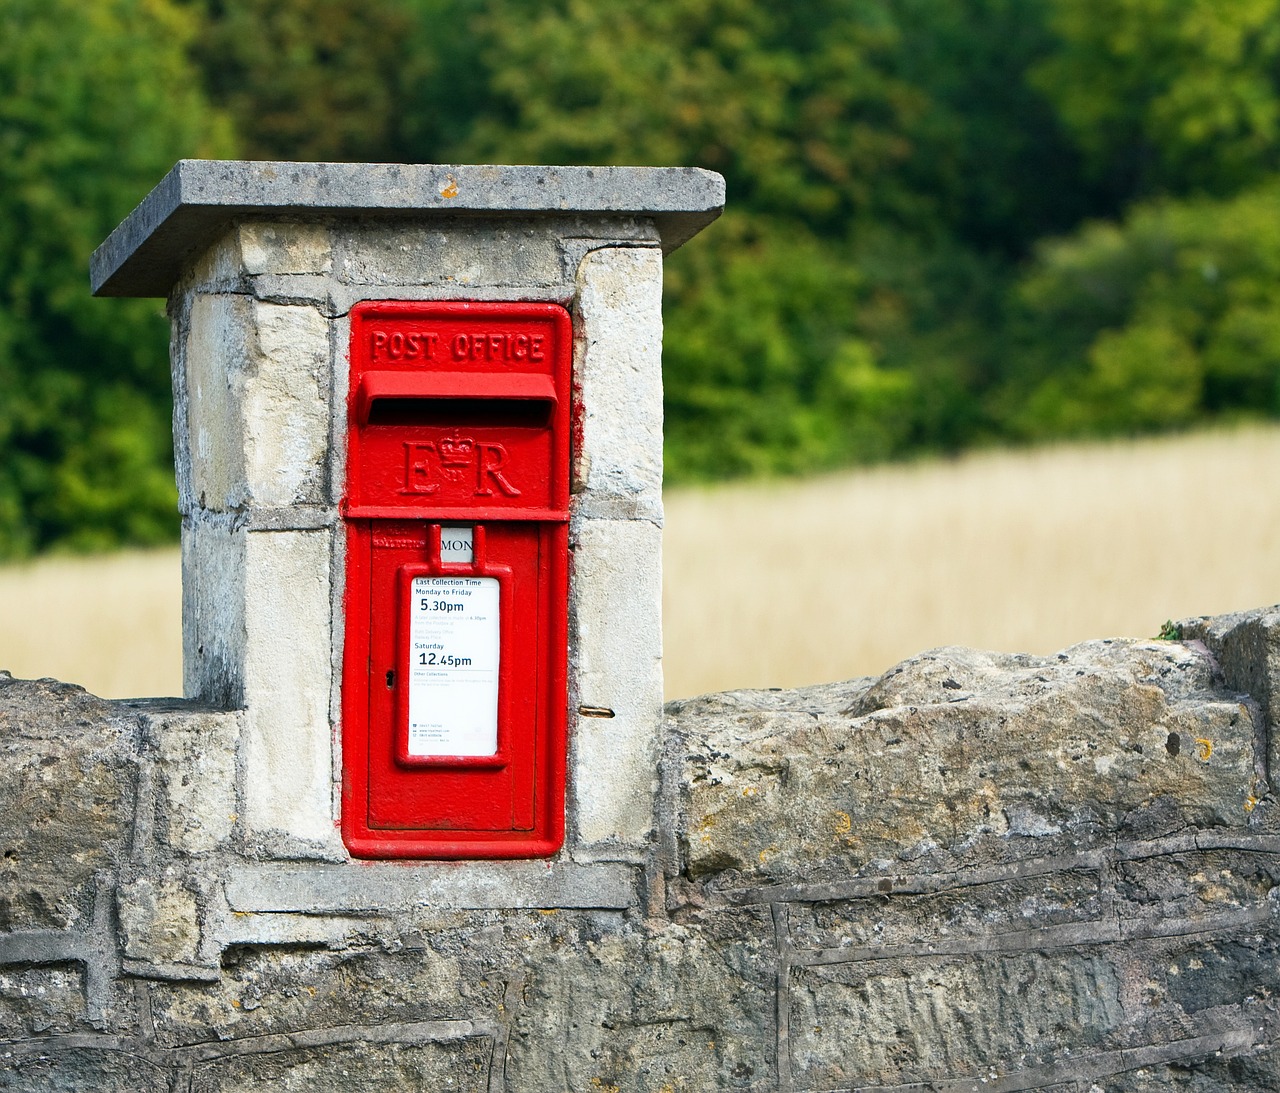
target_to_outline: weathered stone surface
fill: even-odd
[[[770,1044],[773,1038],[772,979],[767,915],[758,912],[725,916],[708,931],[676,928],[650,938],[626,930],[555,947],[530,966],[523,1007],[515,1020],[509,1047],[509,1088],[529,1092],[550,1089],[615,1089],[627,1093],[663,1089],[684,1090],[755,1087],[771,1071]],[[550,1043],[575,1044],[573,1052],[548,1050]]]
[[[1212,1051],[1189,1065],[1148,1065],[1115,1076],[1106,1082],[1106,1093],[1227,1093],[1238,1093],[1246,1090],[1252,1093],[1274,1093],[1280,1089],[1280,1050],[1272,1049],[1254,1055],[1222,1058]],[[1102,1089],[1101,1084],[1089,1089]]]
[[[326,1089],[342,1090],[346,1093],[381,1093],[388,1090],[447,1090],[462,1093],[485,1093],[490,1087],[492,1044],[482,1039],[443,1043],[350,1043],[303,1050],[236,1055],[196,1067],[190,1089],[195,1093],[248,1093],[265,1088],[303,1093]]]
[[[661,519],[663,393],[661,373],[662,319],[662,256],[656,247],[610,247],[594,251],[585,256],[577,274],[577,296],[584,334],[576,346],[576,382],[581,386],[583,411],[581,442],[576,452],[575,490],[648,502]]]
[[[502,224],[452,221],[445,225],[425,223],[374,225],[338,232],[336,278],[343,284],[372,289],[406,285],[441,284],[463,288],[502,286],[561,286],[564,281],[560,244],[562,225],[557,221],[547,223],[504,219]]]
[[[330,595],[331,532],[317,531],[250,532],[246,538],[245,643],[241,658],[245,694],[256,698],[247,704],[244,719],[244,818],[252,839],[276,833],[286,839],[328,846],[337,854],[333,799],[332,732],[329,717],[331,676]],[[292,841],[284,849],[296,849]]]
[[[1106,841],[1119,832],[1150,838],[1191,825],[1244,828],[1259,793],[1253,714],[1240,697],[1215,688],[1211,660],[1180,644],[1119,640],[1080,645],[1052,657],[1009,656],[951,649],[921,654],[874,681],[809,689],[791,696],[744,692],[678,703],[673,714],[686,738],[687,867],[694,876],[732,870],[742,882],[773,883],[803,877],[810,881],[939,852],[962,856],[986,836],[1038,842],[1036,853]]]
[[[200,932],[195,894],[173,877],[152,878],[144,876],[120,886],[117,893],[117,905],[124,958],[152,964],[193,964],[197,962]]]
[[[51,681],[23,682],[0,672],[0,864],[0,931],[64,930],[91,919],[99,873],[119,859],[130,842],[137,775],[137,725],[113,717],[112,707],[77,687]]]
[[[328,499],[327,456],[329,445],[329,337],[327,320],[310,306],[282,306],[228,293],[195,295],[188,308],[184,350],[185,372],[178,385],[177,413],[185,419],[178,431],[177,470],[184,511],[230,512],[250,506],[276,507],[300,503],[320,504]]]
[[[1102,953],[1068,949],[1060,952],[984,955],[810,967],[796,971],[792,1002],[793,1064],[804,1088],[825,1088],[855,1085],[892,1085],[980,1073],[995,1060],[1008,1060],[1022,1067],[1050,1061],[1067,1050],[1077,1052],[1097,1045],[1125,1023],[1118,972]]]
[[[997,936],[1067,924],[1098,921],[1103,911],[1103,880],[1098,869],[1078,869],[1040,875],[1026,876],[927,893],[898,895],[891,910],[883,894],[862,899],[820,901],[793,905],[790,915],[791,939],[799,948],[870,952],[956,940],[963,944],[976,935]]]
[[[177,391],[176,414],[183,418],[179,444],[175,452],[179,490],[186,513],[197,507],[217,511],[241,507],[247,499],[243,398],[241,369],[248,355],[251,300],[232,294],[202,294],[191,300],[183,356],[186,378]],[[237,363],[238,367],[228,367],[227,358]]]
[[[200,569],[201,580],[184,580],[184,687],[188,695],[206,702],[245,708],[237,732],[222,736],[217,745],[242,747],[244,774],[240,807],[227,810],[225,777],[235,769],[235,755],[224,756],[222,768],[205,772],[219,779],[204,804],[229,816],[240,815],[254,839],[272,834],[285,840],[280,850],[293,854],[305,843],[315,844],[312,852],[336,853],[333,802],[332,733],[330,719],[332,652],[330,644],[332,533],[327,529],[310,530],[252,531],[220,521],[198,520],[183,525],[183,572]]]
[[[223,225],[203,252],[193,257],[183,274],[182,285],[184,293],[200,294],[244,293],[246,271],[241,246],[241,225]],[[182,347],[171,342],[171,366],[180,364]],[[174,369],[175,380],[179,377],[180,369]]]
[[[239,716],[177,701],[102,702],[66,685],[0,680],[0,785],[6,795],[6,920],[0,931],[0,1089],[31,1090],[461,1088],[507,1093],[559,1090],[814,1090],[1240,1093],[1280,1089],[1280,847],[1265,779],[1266,702],[1229,685],[1246,654],[1193,642],[1091,642],[1046,659],[934,650],[874,679],[800,690],[711,696],[671,705],[658,839],[630,850],[636,861],[458,864],[264,861],[228,818]]]
[[[0,968],[0,1028],[5,1036],[40,1035],[86,1027],[88,1023],[82,969],[74,964],[37,967],[12,966]],[[0,1071],[5,1065],[0,1061]]]
[[[326,465],[329,446],[329,334],[327,320],[311,307],[253,302],[253,319],[256,341],[244,387],[244,449],[248,490],[252,505],[283,506],[301,503],[319,504],[328,501]]]
[[[237,232],[244,272],[250,276],[269,274],[318,274],[330,272],[333,264],[331,232],[324,224],[272,220],[264,222],[251,221],[240,225]]]
[[[292,863],[255,864],[236,869],[226,877],[225,890],[230,908],[238,913],[301,912],[324,914],[348,912],[403,913],[420,906],[475,909],[502,908],[629,908],[636,903],[636,867],[616,862],[577,863],[514,860],[460,863],[365,862],[356,867],[300,865]]]
[[[425,947],[397,952],[363,949],[359,943],[345,951],[250,948],[228,953],[220,980],[207,986],[156,985],[152,992],[152,1010],[158,1042],[167,1047],[202,1043],[214,1035],[219,1041],[281,1035],[297,1030],[329,1028],[351,1023],[371,1027],[408,1022],[466,1020],[495,1013],[502,996],[502,983],[486,981],[483,975],[464,976],[458,958]]]
[[[196,710],[171,703],[168,708],[152,706],[143,711],[141,718],[148,743],[154,750],[158,818],[164,829],[156,833],[175,851],[190,856],[208,854],[225,845],[232,836],[237,816],[235,757],[241,718],[235,713]]]
[[[578,716],[570,718],[571,757],[570,815],[574,818],[577,844],[586,847],[604,843],[635,848],[646,845],[654,826],[654,794],[661,723],[661,574],[659,565],[661,530],[645,521],[583,519],[571,524],[572,573],[570,603],[571,665]]]
[[[524,166],[319,163],[187,160],[179,162],[93,255],[90,280],[96,295],[166,295],[178,278],[185,258],[213,243],[229,221],[266,210],[283,220],[317,219],[338,214],[398,218],[410,213],[448,217],[498,213],[562,216],[567,213],[651,217],[661,232],[664,250],[672,251],[716,218],[724,205],[724,181],[717,173],[693,168]]]
[[[53,1050],[0,1051],[0,1090],[21,1090],[30,1093],[137,1093],[142,1090],[169,1091],[171,1072],[162,1062],[146,1059],[125,1047],[88,1048],[75,1045],[66,1045]]]
[[[247,633],[245,582],[246,528],[237,522],[184,519],[182,529],[183,615],[183,686],[186,697],[228,710],[243,708],[245,701],[243,659]]]
[[[1280,882],[1280,861],[1274,855],[1237,849],[1221,849],[1163,855],[1118,862],[1115,880],[1117,894],[1129,905],[1165,919],[1207,917],[1226,910],[1265,906],[1269,894]]]
[[[1185,641],[1203,643],[1214,657],[1227,687],[1251,695],[1261,708],[1268,726],[1280,726],[1280,606],[1256,611],[1184,620],[1175,627]],[[1273,774],[1280,766],[1280,732],[1269,733],[1269,751],[1266,757],[1267,768]]]

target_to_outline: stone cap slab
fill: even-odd
[[[91,290],[98,296],[166,296],[181,274],[184,260],[211,243],[228,224],[248,216],[271,215],[286,219],[319,219],[338,216],[396,217],[475,216],[562,214],[651,217],[659,230],[663,252],[670,253],[720,215],[726,194],[722,176],[700,168],[450,165],[181,160],[96,250],[91,259]]]

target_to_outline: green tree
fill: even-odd
[[[215,153],[229,148],[228,132],[205,107],[183,50],[197,24],[166,0],[0,0],[0,231],[0,556],[61,545],[84,548],[172,539],[177,531],[169,433],[169,390],[163,308],[155,302],[92,300],[87,287],[88,256],[137,200],[183,155]]]
[[[582,0],[490,0],[476,26],[487,41],[482,54],[491,74],[496,111],[479,119],[464,146],[472,157],[510,162],[691,163],[723,172],[737,208],[841,228],[850,216],[875,204],[890,207],[910,198],[883,185],[911,149],[901,133],[928,105],[921,92],[886,71],[879,58],[892,48],[897,35],[884,4],[813,0],[800,4],[761,5],[751,0],[621,0],[605,5]]]
[[[1067,231],[1085,216],[1111,213],[1103,193],[1082,183],[1082,161],[1051,100],[1027,79],[1027,73],[1053,56],[1058,43],[1048,24],[1050,0],[895,0],[890,9],[897,31],[897,43],[887,61],[896,76],[925,95],[928,106],[903,133],[912,146],[898,183],[928,197],[931,221],[923,226],[926,233],[947,232],[978,253],[1017,259],[1026,255],[1039,236]]]
[[[993,431],[982,412],[982,385],[990,379],[988,322],[999,321],[998,301],[1017,260],[1045,230],[1065,230],[1092,206],[1091,192],[1079,182],[1079,160],[1044,96],[1026,84],[1025,72],[1053,48],[1041,0],[813,0],[771,7],[746,0],[624,0],[605,6],[580,0],[489,0],[477,22],[493,105],[463,143],[464,157],[510,161],[698,164],[723,172],[741,230],[728,218],[669,263],[667,351],[670,476],[804,469],[887,457],[920,448],[955,448]],[[849,385],[852,361],[875,362],[854,399]],[[882,426],[866,428],[883,411]]]
[[[928,233],[949,232],[975,245],[1020,254],[1045,227],[1063,231],[1090,207],[1079,183],[1079,164],[1048,100],[1026,83],[1026,69],[1050,55],[1054,42],[1046,24],[1046,0],[806,0],[767,6],[748,0],[618,0],[605,6],[581,0],[488,0],[475,24],[490,77],[492,101],[465,147],[473,157],[550,162],[693,163],[723,172],[735,207],[843,235],[870,219]]]
[[[1243,415],[1280,415],[1280,223],[1274,213],[1280,201],[1280,181],[1273,181],[1230,199],[1160,200],[1135,206],[1121,224],[1093,223],[1073,236],[1046,243],[1019,288],[1022,361],[1041,364],[1012,379],[1005,396],[1014,428],[1026,437],[1066,433],[1134,431],[1182,426],[1198,419]]]
[[[1257,183],[1280,168],[1280,0],[1053,0],[1053,24],[1061,44],[1037,67],[1032,80],[1054,103],[1085,154],[1094,177],[1106,185],[1117,202],[1144,195],[1207,192],[1223,195]]]
[[[204,31],[192,41],[192,54],[202,70],[208,97],[231,116],[242,139],[241,153],[251,158],[356,161],[435,160],[484,106],[484,73],[476,56],[476,38],[468,29],[476,7],[468,0],[212,0],[186,0],[203,19]]]
[[[83,282],[88,252],[180,155],[229,152],[234,123],[244,155],[287,158],[705,165],[727,176],[730,214],[668,263],[666,365],[669,473],[672,479],[809,470],[1007,438],[1174,427],[1219,414],[1280,413],[1280,321],[1273,295],[1277,250],[1268,216],[1280,175],[1280,0],[808,0],[770,5],[744,0],[235,0],[0,0],[0,385],[0,553],[156,539],[172,533],[162,316],[155,304],[89,301]]]
[[[668,311],[664,340],[668,480],[798,472],[889,458],[903,453],[912,434],[917,398],[916,384],[908,373],[879,366],[870,345],[858,335],[856,304],[861,289],[858,273],[841,252],[804,233],[761,233],[748,217],[730,213],[671,270],[668,288],[679,304]]]

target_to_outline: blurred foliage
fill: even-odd
[[[419,77],[430,55],[403,49],[417,22],[405,5],[372,2],[357,5],[345,0],[209,0],[205,12],[207,29],[191,42],[191,53],[203,73],[208,93],[239,121],[240,154],[248,158],[275,158],[284,154],[300,160],[361,160],[382,156],[397,144],[397,118],[403,113],[402,87]]]
[[[84,284],[88,253],[179,157],[703,165],[726,175],[730,212],[667,264],[665,359],[668,478],[678,480],[807,471],[989,443],[1177,428],[1220,417],[1280,415],[1280,232],[1271,213],[1280,194],[1280,0],[799,0],[791,5],[739,0],[265,0],[0,0],[0,529],[0,554],[156,540],[174,534],[163,316],[156,301],[90,301]]]
[[[981,399],[984,341],[1016,262],[1044,232],[1065,229],[1097,208],[1091,187],[1080,184],[1080,160],[1045,99],[1024,78],[1052,44],[1039,0],[818,0],[769,6],[750,0],[616,0],[606,6],[586,0],[493,0],[481,6],[472,25],[490,70],[489,100],[462,145],[463,158],[506,162],[695,163],[724,173],[733,215],[668,262],[666,349],[668,481],[767,472],[796,472],[964,446],[986,432]]]
[[[202,74],[207,95],[234,119],[239,136],[238,154],[244,158],[331,161],[437,161],[446,156],[486,107],[488,73],[479,56],[481,41],[470,29],[478,6],[471,0],[180,0],[203,24],[202,33],[191,42],[191,54]]]
[[[664,358],[668,478],[796,472],[889,458],[908,449],[910,411],[915,401],[915,379],[910,373],[880,368],[867,342],[857,332],[857,317],[850,305],[860,293],[859,272],[836,251],[799,230],[786,235],[762,231],[745,216],[731,212],[669,273],[667,289],[681,304],[671,311],[664,333]]]
[[[1135,205],[1121,223],[1089,223],[1073,237],[1047,242],[1018,288],[1017,303],[1022,309],[1023,366],[1008,401],[1012,426],[1028,439],[1043,435],[1148,430],[1183,425],[1207,415],[1280,415],[1280,179],[1228,199],[1159,200]],[[1067,349],[1066,359],[1046,356]]]
[[[0,555],[16,555],[56,545],[90,548],[173,539],[176,490],[172,482],[166,323],[160,301],[94,301],[87,288],[88,259],[92,251],[179,155],[225,153],[230,146],[230,129],[206,106],[185,50],[199,22],[166,0],[0,0],[0,258]]]
[[[1052,22],[1060,45],[1031,71],[1029,80],[1053,102],[1086,158],[1090,173],[1122,201],[1138,194],[1205,192],[1225,194],[1261,181],[1280,166],[1280,0],[1054,0]]]

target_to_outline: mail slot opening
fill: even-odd
[[[470,427],[488,425],[510,427],[548,428],[556,405],[551,399],[518,399],[434,397],[383,397],[370,400],[367,423],[372,426],[447,426],[452,425]]]

